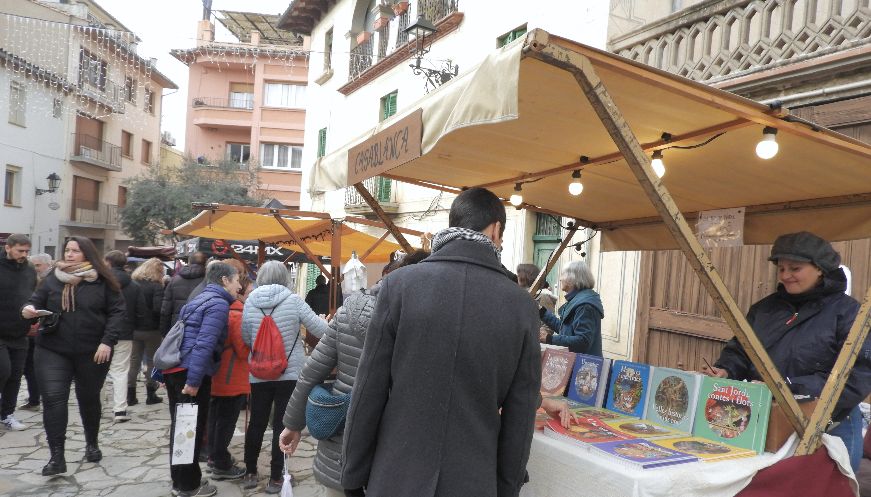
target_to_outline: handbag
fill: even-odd
[[[334,394],[322,384],[314,386],[306,401],[305,416],[306,422],[310,435],[319,440],[326,440],[342,432],[350,402],[351,394]]]
[[[183,319],[179,319],[169,331],[154,354],[153,358],[153,362],[155,369],[164,370],[174,368],[181,364],[181,347],[184,336],[185,324]]]
[[[61,313],[57,312],[44,316],[38,317],[38,325],[39,323],[38,333],[42,335],[46,335],[55,333],[58,330]]]

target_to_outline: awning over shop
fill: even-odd
[[[571,72],[530,55],[537,49],[535,39],[585,56],[648,156],[661,149],[667,173],[660,180],[692,227],[698,211],[745,207],[744,244],[764,244],[785,232],[809,230],[831,241],[871,237],[871,146],[794,117],[785,110],[771,107],[537,30],[521,40],[492,53],[477,69],[458,77],[339,150],[319,160],[312,176],[312,190],[328,191],[348,186],[349,150],[421,110],[422,132],[420,157],[387,170],[373,168],[366,172],[444,189],[485,186],[507,200],[519,182],[526,208],[577,218],[583,225],[602,230],[603,250],[675,249],[679,247]],[[759,159],[754,152],[766,126],[776,127],[780,153],[770,160]],[[583,193],[575,198],[567,192],[573,170],[581,169]]]
[[[276,220],[275,215],[266,213],[269,209],[256,209],[264,212],[241,212],[218,210],[204,210],[191,219],[173,230],[176,234],[189,236],[231,240],[257,240],[272,244],[276,244],[293,251],[303,252],[303,248],[297,245],[281,223]],[[365,262],[389,262],[391,253],[402,248],[398,244],[354,229],[343,223],[339,228],[341,235],[341,261],[348,261],[354,251],[361,259],[365,254]],[[329,219],[315,219],[282,217],[282,219],[303,242],[314,255],[324,257],[331,257],[333,221]]]

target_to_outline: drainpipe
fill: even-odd
[[[760,103],[768,105],[777,102],[781,104],[785,104],[792,101],[808,98],[830,95],[838,92],[852,90],[867,87],[871,88],[871,80],[863,80],[841,85],[825,88],[773,98],[760,101]]]

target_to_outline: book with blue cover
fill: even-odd
[[[567,397],[572,400],[595,407],[602,407],[608,383],[608,379],[611,363],[611,359],[583,354],[577,354],[569,384]]]
[[[668,368],[656,368],[651,377],[650,390],[645,411],[645,419],[688,433],[692,431],[699,392],[703,375],[691,372]]]
[[[655,370],[654,366],[626,361],[619,360],[613,362],[607,398],[606,408],[619,413],[643,419],[652,374]]]
[[[647,469],[699,461],[696,456],[662,446],[648,440],[638,438],[634,439],[604,442],[592,444],[593,448],[609,456],[613,459],[640,469]]]

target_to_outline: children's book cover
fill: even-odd
[[[616,420],[605,420],[606,424],[617,430],[634,436],[640,438],[651,440],[662,438],[668,438],[689,436],[690,434],[666,425],[659,424],[645,419],[636,420],[630,419],[620,419]]]
[[[595,417],[604,421],[619,420],[638,420],[639,418],[598,407],[588,406],[573,407],[569,403],[570,410],[577,416],[582,417]]]
[[[549,348],[545,350],[542,360],[541,392],[542,396],[562,396],[570,377],[576,354],[568,351]]]
[[[753,450],[736,447],[728,444],[713,441],[698,437],[683,437],[679,438],[670,438],[657,440],[657,444],[667,448],[691,454],[706,462],[720,461],[721,460],[755,456],[756,454]]]
[[[582,354],[577,354],[571,379],[569,383],[568,398],[586,404],[598,407],[602,406],[608,382],[608,375],[611,363],[610,359]]]
[[[762,453],[764,449],[771,406],[771,394],[766,384],[745,382],[711,377],[705,377],[702,382],[695,417],[693,435]]]
[[[558,420],[552,419],[547,422],[545,429],[545,434],[554,438],[565,440],[576,444],[585,447],[592,443],[620,440],[627,440],[635,437],[619,431],[610,427],[601,420],[593,417],[575,418],[568,429],[564,428]]]
[[[631,416],[642,418],[649,389],[650,377],[654,368],[649,365],[618,360],[613,362],[606,405],[607,409]]]
[[[687,453],[667,448],[645,439],[627,440],[592,444],[594,448],[623,462],[642,469],[646,469],[698,461],[697,457]]]
[[[650,391],[644,416],[647,419],[663,425],[669,426],[689,434],[692,430],[699,391],[701,385],[702,375],[696,373],[667,368],[656,368],[651,376]]]

